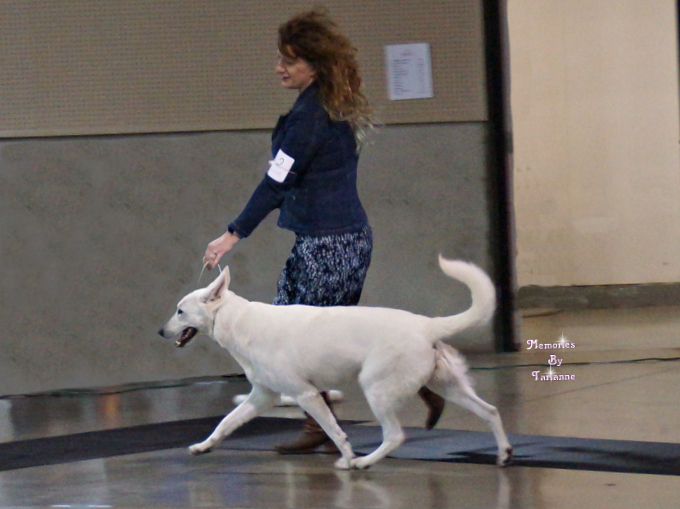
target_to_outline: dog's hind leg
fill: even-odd
[[[438,384],[435,383],[427,385],[433,390],[442,394],[445,399],[451,402],[455,403],[472,412],[485,421],[491,429],[498,445],[497,465],[504,466],[510,462],[512,454],[512,448],[504,431],[500,415],[497,409],[477,396],[472,387],[466,384],[456,387],[443,387]]]
[[[347,469],[352,468],[350,464],[355,456],[345,434],[340,427],[330,409],[319,392],[314,389],[311,389],[295,398],[299,406],[314,418],[328,436],[334,442],[341,454],[341,458],[336,461],[335,467],[341,469]]]
[[[242,425],[251,420],[265,410],[273,406],[278,399],[279,394],[257,384],[253,384],[252,390],[246,399],[224,418],[209,437],[203,442],[190,446],[189,449],[192,455],[198,455],[207,453],[217,446],[228,436],[235,430]]]
[[[500,415],[497,409],[480,398],[474,392],[469,386],[458,390],[448,390],[444,395],[445,399],[461,406],[471,411],[484,420],[491,428],[498,445],[497,465],[504,466],[510,462],[512,453],[512,448],[504,431]]]
[[[457,404],[473,412],[487,423],[491,428],[498,445],[497,465],[506,466],[511,460],[512,448],[508,440],[503,427],[500,415],[497,409],[483,400],[476,394],[466,373],[467,368],[463,359],[451,346],[441,343],[435,345],[437,352],[436,367],[432,378],[427,386],[435,392],[440,394],[447,400]]]

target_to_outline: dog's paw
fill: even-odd
[[[363,470],[370,468],[372,464],[367,461],[367,457],[365,455],[364,457],[356,458],[350,461],[350,466],[352,469]]]
[[[511,463],[512,459],[513,449],[512,447],[507,447],[503,452],[498,454],[497,464],[499,467],[503,467],[507,466]]]
[[[351,462],[349,461],[344,457],[340,457],[334,464],[335,468],[341,470],[349,470],[351,467]]]
[[[211,448],[204,449],[199,445],[201,444],[196,444],[189,447],[189,452],[194,456],[198,456],[204,454],[206,454],[212,452]]]

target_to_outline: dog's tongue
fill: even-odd
[[[176,347],[183,347],[197,334],[198,330],[192,327],[189,327],[183,331],[182,336],[176,342]]]

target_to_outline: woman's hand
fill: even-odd
[[[230,251],[233,247],[240,239],[238,236],[228,232],[210,243],[207,248],[203,260],[205,266],[209,271],[216,266],[223,255]]]

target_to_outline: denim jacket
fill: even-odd
[[[334,122],[317,99],[318,85],[313,83],[300,94],[289,113],[280,117],[272,135],[272,158],[282,153],[294,161],[288,172],[272,176],[271,168],[257,187],[241,214],[229,226],[229,231],[234,232],[242,238],[246,238],[273,209],[280,208],[278,226],[293,231],[298,234],[316,236],[356,232],[368,225],[366,213],[359,199],[356,185],[358,157],[354,134],[348,122]]]

